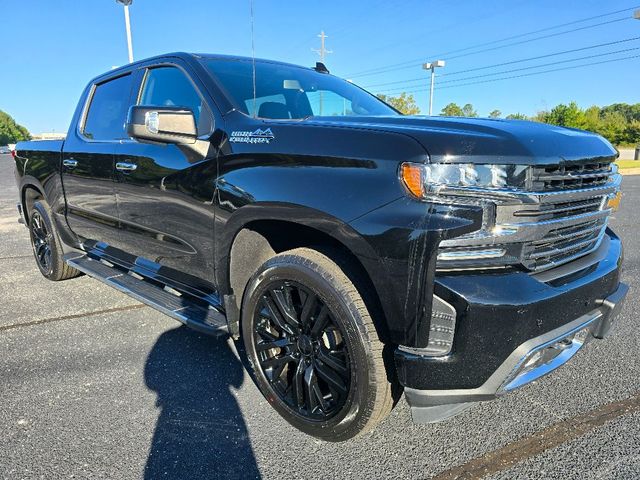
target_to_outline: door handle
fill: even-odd
[[[77,160],[71,159],[66,159],[62,161],[63,165],[64,166],[68,168],[74,168],[76,167],[78,163]]]
[[[133,163],[122,162],[118,162],[115,166],[116,170],[127,173],[135,171],[137,169],[137,165]]]

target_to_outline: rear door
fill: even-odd
[[[92,85],[83,114],[78,121],[78,128],[69,134],[64,144],[63,157],[62,176],[67,206],[67,220],[71,229],[81,238],[115,244],[119,243],[119,225],[114,183],[114,157],[116,145],[126,137],[124,126],[129,105],[132,85],[132,75],[130,73]]]
[[[116,146],[116,189],[121,230],[121,248],[127,253],[148,259],[162,266],[214,283],[213,268],[213,233],[214,217],[212,205],[217,172],[216,163],[216,149],[206,140],[199,140],[195,145],[155,144],[143,143],[131,140]],[[196,82],[183,65],[176,63],[168,63],[144,69],[137,103],[141,105],[187,107],[195,113],[199,137],[207,139],[213,130],[213,117],[211,109],[203,98]]]

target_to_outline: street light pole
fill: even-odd
[[[430,62],[423,64],[423,69],[427,70],[431,70],[431,75],[429,101],[429,116],[432,116],[433,98],[435,78],[435,68],[440,67],[445,67],[445,60],[438,60],[434,62]]]
[[[133,63],[133,56],[132,41],[130,24],[129,7],[132,4],[133,0],[116,0],[117,3],[121,3],[124,7],[125,22],[127,38],[128,51],[129,63]]]

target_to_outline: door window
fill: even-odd
[[[127,138],[125,130],[125,124],[129,103],[131,87],[131,76],[130,74],[96,85],[89,107],[83,129],[83,135],[89,139],[98,140],[115,140]]]
[[[211,131],[211,116],[208,112],[206,105],[187,76],[179,69],[175,67],[159,67],[148,70],[139,103],[140,105],[185,107],[193,110],[199,134],[205,134]]]
[[[332,91],[317,90],[317,91],[307,93],[307,97],[314,116],[342,116],[353,115],[352,103],[351,100]]]

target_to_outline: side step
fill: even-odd
[[[200,304],[174,290],[170,291],[139,276],[134,276],[123,270],[118,269],[84,255],[74,253],[65,256],[65,263],[90,276],[175,319],[200,332],[215,336],[223,336],[228,335],[228,327],[225,315],[213,307]]]

